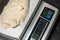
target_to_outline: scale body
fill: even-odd
[[[52,29],[58,15],[58,9],[51,5],[45,2],[42,2],[34,18],[31,23],[24,36],[22,40],[47,40],[48,37]]]
[[[25,21],[23,22],[23,24],[14,29],[12,28],[5,30],[2,27],[0,22],[0,35],[1,35],[1,40],[40,40],[41,39],[41,40],[46,40],[46,39],[50,31],[51,31],[53,25],[56,19],[58,14],[57,13],[58,13],[58,9],[48,4],[48,3],[43,2],[41,3],[41,0],[30,0],[30,8],[29,8],[28,16],[26,18]],[[44,16],[45,15],[44,12],[46,10],[48,9],[48,11],[45,12],[48,12],[49,11],[49,13],[48,13],[49,15],[47,15],[47,17]],[[38,35],[36,39],[34,39],[35,38],[35,35],[34,34],[35,34],[35,31],[38,32],[39,36]],[[40,33],[38,32],[37,28],[40,28],[41,31]],[[40,24],[40,26],[42,26],[41,28],[39,26],[38,24]],[[43,26],[41,25],[41,23],[44,24]],[[52,13],[50,14],[50,13]],[[33,21],[31,22],[31,21]],[[38,26],[36,27],[36,26]],[[41,5],[40,4],[41,4]],[[40,6],[40,7],[39,6]],[[43,10],[44,10],[44,11]],[[49,11],[50,10],[50,11]],[[37,13],[36,12],[37,12]],[[43,12],[43,13],[42,12]],[[43,15],[44,14],[44,15]],[[53,15],[52,15],[53,14]],[[1,17],[0,17],[1,18]],[[0,20],[1,21],[1,20]],[[31,23],[31,24],[30,23]],[[28,28],[28,29],[27,29]],[[41,29],[42,28],[42,29]],[[37,31],[36,30],[37,30]],[[24,36],[23,36],[24,35]],[[34,36],[33,36],[34,35]]]
[[[3,40],[21,40],[22,37],[26,30],[29,26],[30,22],[31,24],[32,19],[35,14],[35,13],[37,10],[41,2],[41,0],[28,0],[30,1],[30,5],[28,14],[24,22],[16,28],[13,29],[13,28],[6,29],[6,31],[2,26],[0,22],[0,37],[1,35],[0,39]],[[1,23],[1,19],[0,20]],[[0,17],[1,18],[1,15]]]

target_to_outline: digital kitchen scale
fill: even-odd
[[[58,15],[58,9],[51,5],[45,2],[42,2],[34,18],[31,23],[24,36],[22,40],[47,40],[48,37],[50,32],[52,29],[56,19]]]
[[[0,39],[5,40],[21,40],[22,37],[26,31],[29,26],[29,25],[31,22],[35,14],[38,9],[41,2],[41,0],[29,0],[30,2],[30,6],[28,14],[25,20],[22,24],[15,28],[4,29],[2,26],[1,21],[1,15],[0,18]]]

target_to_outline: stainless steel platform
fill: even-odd
[[[29,10],[28,15],[23,23],[16,28],[15,29],[11,28],[10,28],[6,30],[2,27],[1,22],[1,15],[0,18],[0,35],[3,37],[8,38],[14,40],[20,40],[27,28],[34,15],[38,8],[38,4],[42,1],[40,0],[29,0],[30,2],[30,6]],[[5,0],[4,2],[6,2]],[[4,40],[4,38],[2,39]],[[1,6],[1,5],[0,4],[0,6]]]

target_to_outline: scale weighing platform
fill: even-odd
[[[5,40],[46,40],[47,36],[48,36],[50,31],[51,31],[53,25],[57,17],[58,13],[58,9],[45,2],[43,2],[40,0],[30,0],[30,6],[29,10],[28,15],[25,20],[21,25],[14,29],[12,28],[6,30],[2,28],[1,23],[0,24],[0,34],[2,38],[0,39]],[[1,18],[1,17],[0,16],[0,18]],[[1,21],[1,20],[0,19],[0,21]],[[28,28],[28,29],[27,30],[27,28]]]
[[[29,0],[30,2],[30,6],[29,10],[28,15],[23,23],[16,28],[12,29],[14,28],[4,29],[1,24],[0,22],[0,33],[1,37],[0,38],[3,40],[21,40],[21,39],[27,28],[28,26],[29,28],[29,25],[32,19],[35,14],[35,13],[37,10],[41,2],[41,0]],[[0,20],[1,23],[1,19]],[[1,15],[0,17],[1,18]]]

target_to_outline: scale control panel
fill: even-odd
[[[31,34],[29,39],[32,40],[33,39],[37,40],[43,35],[46,30],[46,29],[48,26],[54,14],[54,11],[46,7],[45,7],[42,12],[36,23],[34,28]],[[40,35],[41,35],[41,36],[40,37]]]
[[[33,20],[26,33],[23,38],[23,40],[25,39],[26,40],[46,40],[46,39],[50,32],[53,27],[52,27],[57,17],[58,13],[58,9],[51,5],[45,2],[42,2],[39,8],[39,9],[36,14]]]

